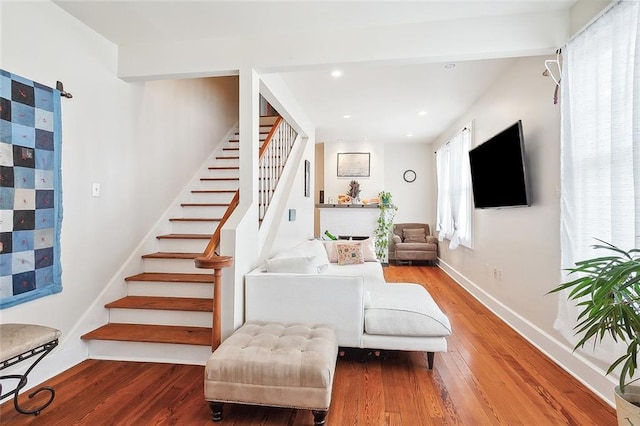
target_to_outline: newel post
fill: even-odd
[[[222,277],[222,269],[229,267],[233,264],[233,257],[229,256],[219,256],[215,255],[210,257],[203,256],[195,259],[195,267],[202,269],[214,269],[213,319],[212,322],[212,351],[216,349],[221,343],[221,311],[222,299],[221,295]]]

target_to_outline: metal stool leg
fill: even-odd
[[[51,404],[55,396],[55,390],[49,386],[40,387],[28,395],[29,399],[34,397],[41,392],[49,392],[49,399],[43,404],[33,409],[26,409],[20,406],[18,400],[19,392],[27,385],[28,375],[38,363],[59,344],[57,339],[24,353],[10,360],[4,362],[2,368],[10,366],[36,355],[41,354],[26,371],[23,375],[10,375],[0,376],[0,380],[7,379],[20,379],[16,388],[4,394],[0,395],[0,400],[8,396],[13,394],[14,406],[17,411],[22,414],[28,414],[39,415],[41,411]],[[0,384],[0,394],[2,390],[2,386]]]

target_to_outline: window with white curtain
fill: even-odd
[[[450,240],[449,248],[454,249],[461,245],[472,248],[472,206],[469,158],[468,153],[471,147],[471,127],[467,126],[444,145],[436,151],[437,195],[437,218],[436,229],[440,241],[446,239]]]
[[[588,27],[569,41],[563,50],[564,57],[561,100],[561,240],[562,268],[573,267],[574,262],[599,255],[590,246],[597,243],[596,238],[609,242],[625,250],[640,246],[640,33],[638,29],[640,22],[640,3],[623,1],[613,5]],[[573,340],[573,331],[577,310],[572,304],[563,300],[556,326],[569,340]]]

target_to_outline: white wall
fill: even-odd
[[[259,259],[268,257],[281,249],[294,246],[303,241],[314,237],[314,195],[317,191],[313,177],[315,173],[314,157],[315,143],[315,127],[279,75],[265,73],[260,76],[261,81],[260,92],[269,102],[298,133],[299,139],[295,144],[299,144],[300,152],[293,152],[287,162],[287,168],[291,162],[295,166],[291,180],[287,183],[285,201],[278,212],[280,223],[274,223],[275,229],[271,229],[269,237],[266,241]],[[304,197],[304,160],[309,160],[311,164],[310,177],[310,197]],[[288,209],[296,209],[296,221],[288,221]]]
[[[324,142],[324,188],[320,188],[325,190],[325,203],[328,203],[329,197],[335,197],[337,203],[337,194],[346,194],[349,189],[349,183],[354,179],[359,182],[361,191],[360,196],[361,199],[377,197],[379,192],[385,190],[385,148],[383,144],[377,144],[373,142],[351,143],[332,143]],[[370,176],[353,178],[350,177],[337,177],[337,153],[366,152],[370,153]]]
[[[316,183],[320,185],[318,189],[325,189],[325,204],[330,196],[336,197],[338,193],[346,193],[351,178],[337,178],[337,152],[371,152],[371,178],[356,178],[360,184],[362,191],[361,198],[377,197],[378,193],[383,190],[391,192],[393,197],[393,202],[399,207],[394,222],[398,223],[407,222],[420,222],[427,223],[433,226],[435,222],[434,209],[431,198],[433,175],[433,148],[431,144],[402,142],[382,145],[371,143],[354,144],[346,143],[323,143],[316,147],[316,167],[324,167],[323,173],[316,177]],[[403,174],[408,169],[415,170],[417,179],[410,184],[403,179]],[[319,226],[319,216],[316,216],[316,226]],[[316,228],[316,235],[323,230]]]
[[[213,148],[238,120],[238,87],[236,78],[126,83],[116,77],[117,48],[50,2],[0,2],[0,15],[3,69],[48,85],[60,80],[75,97],[62,100],[63,136],[62,152],[63,202],[64,215],[61,236],[62,292],[0,311],[2,322],[29,322],[54,326],[62,331],[61,345],[34,372],[29,385],[40,382],[38,376],[55,374],[86,358],[86,346],[77,338],[68,338],[88,308],[173,200]],[[91,182],[101,183],[101,198],[91,198]],[[30,24],[24,25],[26,15]]]
[[[434,155],[431,144],[418,143],[385,144],[386,157],[384,162],[385,190],[392,193],[394,203],[398,208],[394,222],[398,223],[415,222],[428,223],[433,227],[435,220],[433,213],[433,206],[431,202],[432,180],[432,170]],[[403,174],[408,169],[415,170],[417,179],[410,184],[403,179]]]
[[[612,0],[579,0],[571,7],[570,20],[570,28],[571,34],[574,34],[586,25],[606,7],[612,3]]]
[[[611,401],[611,381],[604,378],[602,373],[580,358],[571,354],[571,347],[552,326],[557,314],[558,296],[545,294],[560,282],[559,201],[560,171],[560,107],[552,103],[554,84],[551,79],[542,76],[544,57],[521,58],[434,144],[434,149],[440,146],[467,122],[474,120],[474,145],[481,143],[519,119],[523,122],[526,158],[532,193],[532,207],[522,208],[474,210],[474,250],[463,247],[450,251],[445,243],[440,246],[441,265],[465,287],[518,331],[607,400]],[[495,279],[493,275],[494,267],[502,271],[502,279]],[[434,178],[431,205],[435,208],[435,182]]]

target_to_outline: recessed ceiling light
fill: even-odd
[[[427,111],[423,111],[425,110],[421,111],[417,114],[421,116],[427,115]]]
[[[338,138],[337,141],[339,143],[341,143],[343,140],[344,139]]]
[[[343,74],[341,70],[334,70],[331,72],[331,76],[336,78],[342,76],[342,74]]]
[[[350,114],[346,114],[342,116],[344,117],[343,118],[347,119],[351,118],[351,115]]]
[[[406,135],[408,137],[412,137],[413,135],[413,133],[409,132],[407,132]]]
[[[452,69],[452,68],[456,67],[456,64],[454,63],[448,63],[444,65],[444,68],[448,69]]]

